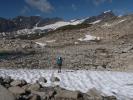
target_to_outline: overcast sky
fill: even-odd
[[[24,16],[41,16],[45,18],[46,17],[59,17],[63,18],[67,20],[71,19],[82,18],[88,17],[93,15],[97,15],[102,12],[107,10],[111,10],[115,12],[117,14],[123,14],[132,13],[133,11],[133,0],[0,0],[0,17],[11,18],[17,16],[23,15]]]

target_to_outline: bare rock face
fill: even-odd
[[[0,86],[0,100],[16,100],[13,94],[4,87],[1,85]]]
[[[114,13],[111,11],[107,11],[109,12],[104,13],[106,12],[99,14],[101,15],[95,16],[93,16],[89,18],[84,21],[85,23],[89,23],[99,20],[106,20],[104,21],[109,20],[116,17]]]

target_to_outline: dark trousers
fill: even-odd
[[[58,64],[58,73],[61,73],[61,68],[62,64]]]

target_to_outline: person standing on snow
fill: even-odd
[[[62,57],[58,57],[56,63],[57,61],[58,69],[58,73],[61,73],[61,69],[63,60]]]

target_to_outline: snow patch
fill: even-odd
[[[68,25],[75,25],[80,24],[86,19],[81,19],[83,20],[77,20],[73,21],[75,20],[69,22],[61,21],[57,22],[53,24],[51,24],[41,27],[34,27],[34,30],[38,29],[42,30],[49,29],[53,29],[54,30],[60,27]]]
[[[47,45],[46,43],[34,42],[37,44],[41,46],[42,47],[43,47]]]
[[[80,38],[77,40],[81,41],[85,41],[96,40],[100,40],[100,37],[97,37],[89,35],[85,35],[85,38]]]
[[[108,11],[104,11],[104,13],[108,13],[112,11],[110,10],[106,10]]]
[[[102,21],[100,20],[98,20],[91,23],[92,24],[96,24]]]
[[[47,79],[47,83],[42,83],[43,86],[51,86],[58,85],[62,87],[63,88],[74,91],[78,90],[84,93],[86,93],[89,89],[94,88],[98,89],[99,90],[105,94],[110,95],[115,95],[118,99],[119,100],[130,100],[130,98],[133,98],[133,73],[123,72],[119,72],[101,71],[96,71],[78,70],[77,71],[71,70],[62,70],[62,73],[58,73],[58,71],[56,70],[50,70],[32,69],[33,70],[25,69],[15,69],[17,70],[9,69],[0,69],[0,76],[7,77],[5,76],[10,76],[15,79],[23,79],[27,81],[33,83],[41,77],[45,77]],[[60,80],[60,82],[56,82],[56,83],[50,81],[51,77],[58,77]]]
[[[16,31],[16,34],[21,35],[26,34],[29,35],[27,34],[31,34],[35,33],[33,29],[24,29]]]
[[[125,19],[122,20],[118,22],[121,23],[127,20]]]
[[[74,42],[75,45],[79,44],[79,42]]]

